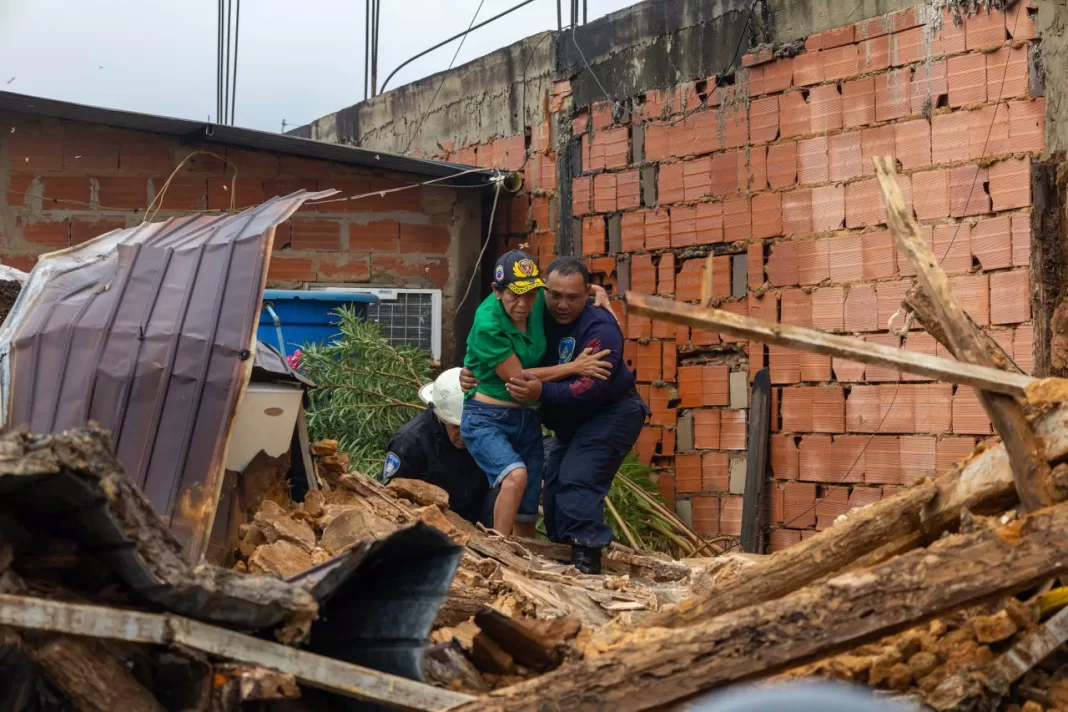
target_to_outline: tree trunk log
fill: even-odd
[[[73,704],[82,712],[164,712],[164,708],[132,675],[126,667],[109,653],[103,644],[98,641],[59,635],[25,634],[23,638],[23,650],[29,658],[41,667],[47,678],[69,697]]]
[[[973,457],[963,465],[929,482],[922,482],[878,503],[849,512],[843,521],[788,549],[762,559],[717,583],[714,589],[683,602],[678,607],[647,616],[640,624],[644,627],[682,627],[752,604],[773,600],[837,572],[885,547],[888,551],[904,549],[935,537],[956,524],[962,508],[999,510],[1013,504],[1015,492],[1011,468],[1002,443]],[[1058,406],[1034,421],[1035,433],[1044,441],[1048,457],[1058,458],[1068,454],[1068,406]]]
[[[781,599],[749,607],[682,630],[646,631],[634,642],[581,663],[567,665],[537,679],[495,692],[457,708],[463,712],[555,709],[568,710],[646,710],[687,699],[699,693],[747,678],[756,678],[902,630],[962,606],[1015,591],[1068,570],[1068,539],[1062,535],[1068,524],[1068,503],[1045,509],[998,529],[943,538],[925,550],[916,550],[868,570],[844,574],[822,585],[808,588]]]

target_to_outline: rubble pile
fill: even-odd
[[[969,680],[989,685],[992,671],[997,671],[999,657],[1021,643],[1025,636],[1039,630],[1039,607],[1036,601],[1024,602],[1010,596],[1001,603],[976,607],[943,617],[838,655],[792,669],[774,678],[781,681],[814,677],[862,684],[889,693],[897,693],[935,709],[958,709],[960,688]],[[1011,686],[1000,709],[1033,712],[1068,708],[1068,651],[1062,646]]]
[[[271,574],[286,578],[347,551],[370,539],[377,539],[419,522],[442,532],[464,550],[447,599],[439,611],[430,637],[433,644],[426,661],[426,675],[436,684],[475,694],[534,677],[568,660],[578,659],[593,640],[593,631],[611,625],[616,626],[677,603],[690,595],[692,583],[710,568],[750,563],[740,555],[678,563],[665,555],[651,556],[614,544],[604,555],[607,576],[585,576],[568,564],[569,548],[540,541],[504,539],[466,521],[450,509],[446,491],[419,480],[395,479],[386,486],[369,477],[353,473],[322,475],[324,488],[310,491],[302,503],[264,500],[250,523],[243,527],[235,570],[257,574]],[[311,446],[319,467],[344,461],[335,441],[320,441]]]

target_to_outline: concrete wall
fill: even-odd
[[[543,95],[551,89],[555,41],[551,33],[541,33],[444,73],[435,74],[322,118],[290,133],[303,137],[335,143],[352,144],[391,152],[418,155],[437,155],[449,152],[452,146],[475,145],[500,136],[523,135],[524,127],[541,112]]]
[[[15,114],[0,115],[0,261],[28,272],[38,255],[80,243],[111,230],[141,224],[147,208],[184,157],[199,147],[150,133]],[[317,282],[406,287],[441,287],[445,313],[451,317],[469,278],[481,243],[481,191],[423,187],[364,199],[305,207],[277,229],[268,278],[270,287],[294,287]],[[300,189],[319,190],[334,188],[349,196],[419,182],[420,177],[385,174],[333,163],[268,153],[204,146],[204,150],[223,155],[238,170],[235,205],[238,209]],[[192,158],[170,183],[158,219],[198,211],[225,211],[231,206],[231,169],[216,156],[200,155]],[[457,363],[452,318],[443,319],[443,358]]]

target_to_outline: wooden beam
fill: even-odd
[[[25,656],[39,667],[47,678],[82,712],[116,712],[120,710],[134,712],[164,712],[164,707],[134,676],[124,661],[117,658],[101,641],[32,631],[19,634],[9,628],[0,627],[0,638],[4,643],[16,644]],[[15,572],[6,572],[0,578],[0,594],[26,592],[26,583]],[[4,541],[0,536],[0,551]]]
[[[755,603],[773,600],[840,571],[885,548],[891,555],[912,548],[954,526],[962,510],[1002,509],[1015,503],[1015,491],[1012,471],[1003,443],[983,451],[965,463],[932,481],[924,481],[877,503],[848,512],[842,520],[800,543],[762,559],[730,576],[721,578],[705,593],[693,597],[670,609],[646,616],[641,622],[642,627],[685,627]],[[1048,455],[1053,458],[1068,456],[1068,406],[1061,405],[1039,417],[1034,424],[1036,432],[1045,442]]]
[[[887,212],[887,223],[900,251],[908,257],[948,339],[955,357],[961,362],[989,367],[994,365],[981,338],[952,292],[949,281],[906,203],[902,192],[896,180],[893,160],[883,155],[872,158]],[[1023,508],[1027,511],[1050,505],[1054,500],[1049,484],[1049,464],[1043,452],[1042,444],[1034,435],[1021,405],[1003,391],[978,384],[969,384],[977,388],[980,401],[1010,455],[1015,483]]]
[[[935,308],[930,299],[918,284],[914,284],[907,292],[901,304],[902,308],[912,311],[927,332],[937,341],[952,353],[953,349],[947,335],[940,322]],[[981,330],[971,317],[965,312],[966,318],[983,341],[995,367],[1002,370],[1020,374],[1025,373],[992,337],[986,332]]]
[[[818,330],[775,323],[738,315],[718,309],[704,308],[667,299],[628,292],[625,296],[628,312],[661,320],[810,352],[833,356],[867,364],[887,367],[904,372],[1024,398],[1027,386],[1036,380],[1028,376],[1001,371],[987,366],[979,366],[863,341],[854,337],[830,334]]]
[[[752,395],[749,419],[748,445],[743,502],[743,513],[741,539],[743,550],[748,553],[763,553],[761,542],[764,485],[768,477],[767,467],[770,433],[770,377],[769,370],[765,368],[757,372],[752,385]]]
[[[1001,528],[943,538],[926,549],[913,551],[865,571],[843,574],[822,585],[810,587],[786,597],[723,615],[706,623],[670,631],[643,631],[626,645],[580,663],[568,664],[528,683],[498,690],[457,709],[466,712],[509,712],[521,710],[642,710],[663,708],[709,690],[742,680],[757,678],[897,632],[954,609],[1026,587],[1039,580],[1068,571],[1068,539],[1062,535],[1068,524],[1068,503],[1041,510]]]
[[[291,674],[303,683],[341,695],[404,710],[437,711],[472,700],[470,696],[436,688],[418,682],[354,665],[181,617],[145,613],[99,606],[82,605],[25,596],[0,595],[0,624],[22,629],[158,645],[181,646],[219,657]]]

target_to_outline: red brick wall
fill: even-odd
[[[895,156],[901,184],[966,310],[1029,372],[1033,363],[1028,262],[1030,250],[1030,162],[1044,151],[1045,101],[1030,96],[1028,51],[1036,41],[1032,8],[1024,1],[1008,12],[976,15],[957,25],[949,15],[919,7],[813,35],[798,56],[775,58],[769,49],[745,56],[744,68],[700,105],[715,78],[614,100],[633,107],[633,112],[605,103],[572,107],[569,83],[562,80],[545,102],[546,113],[522,135],[454,150],[450,145],[441,157],[525,172],[526,185],[498,226],[497,250],[524,244],[545,264],[552,258],[559,213],[555,147],[561,130],[580,138],[582,172],[570,182],[575,247],[611,292],[625,288],[697,302],[707,254],[713,255],[715,303],[736,313],[899,345],[887,326],[914,274],[894,248],[871,166],[872,155]],[[661,492],[669,499],[687,503],[696,529],[707,534],[740,534],[750,376],[768,366],[772,382],[772,481],[765,505],[773,551],[826,527],[848,509],[878,500],[915,479],[944,471],[992,430],[972,391],[857,364],[624,315],[628,361],[653,414],[637,445],[640,457],[658,468]],[[929,335],[914,327],[903,347],[947,356]]]
[[[0,122],[0,261],[28,271],[40,254],[77,244],[110,230],[140,224],[145,210],[182,159],[198,148],[224,156],[237,170],[236,207],[241,208],[299,189],[318,190],[334,188],[346,196],[421,182],[419,177],[386,174],[324,161],[214,146],[191,146],[172,138],[149,133],[14,114],[2,114]],[[268,280],[273,287],[316,281],[446,289],[446,305],[456,288],[448,265],[457,255],[453,238],[464,231],[460,190],[433,187],[416,188],[355,201],[306,206],[277,229]],[[199,154],[188,161],[175,177],[166,194],[159,218],[196,211],[222,211],[230,208],[232,170],[223,160]]]
[[[958,27],[949,16],[917,8],[814,35],[796,57],[775,59],[767,51],[746,56],[744,69],[700,107],[701,95],[715,78],[638,96],[633,114],[613,123],[610,104],[576,108],[575,132],[582,135],[583,175],[573,181],[573,212],[582,219],[582,251],[593,264],[629,264],[631,289],[697,302],[706,254],[713,254],[714,296],[722,309],[898,345],[887,325],[911,282],[912,270],[892,245],[871,164],[872,155],[894,155],[899,163],[900,181],[966,309],[1028,371],[1032,360],[1029,271],[1031,160],[1043,151],[1045,102],[1029,96],[1028,51],[1036,36],[1024,1],[1009,12],[971,17]],[[689,501],[695,528],[706,534],[740,534],[747,406],[746,377],[767,365],[773,385],[772,483],[767,501],[771,549],[781,548],[825,527],[849,508],[872,502],[915,479],[945,470],[992,430],[972,391],[849,362],[628,317],[628,357],[654,413],[638,444],[642,458],[661,469],[660,486],[666,497]],[[914,328],[904,348],[947,356],[929,335]],[[610,255],[605,231],[621,215],[622,251]],[[635,192],[639,171],[656,170],[656,191]],[[637,138],[645,150],[631,161]]]
[[[800,55],[777,58],[769,48],[747,55],[740,70],[715,91],[715,77],[583,107],[573,104],[569,81],[562,78],[525,134],[458,148],[443,140],[440,158],[524,172],[524,190],[498,213],[497,236],[487,255],[524,245],[545,265],[552,258],[557,229],[570,229],[575,251],[585,256],[597,280],[615,294],[623,288],[697,302],[707,255],[712,255],[715,304],[732,312],[900,345],[888,328],[914,272],[893,246],[871,166],[872,155],[895,156],[901,184],[965,308],[1027,372],[1033,368],[1029,278],[1031,161],[1044,152],[1045,100],[1032,95],[1028,53],[1038,41],[1033,22],[1036,5],[1023,0],[1009,11],[971,16],[958,24],[947,14],[921,6],[813,35]],[[625,357],[654,413],[636,445],[641,458],[657,467],[661,492],[690,512],[695,528],[706,534],[740,534],[750,378],[759,368],[769,367],[772,384],[772,480],[765,505],[771,550],[782,548],[828,526],[841,512],[873,502],[916,479],[946,470],[992,430],[972,391],[857,364],[623,315],[627,340]],[[570,179],[571,224],[561,218],[556,150],[570,136],[581,174]],[[914,327],[903,348],[948,356],[928,334]]]

